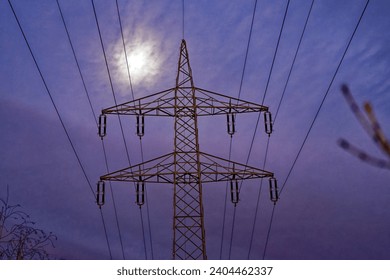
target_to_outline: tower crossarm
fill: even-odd
[[[225,159],[201,152],[200,155],[201,160],[201,164],[202,182],[213,182],[230,181],[231,179],[242,180],[262,178],[266,178],[267,177],[271,178],[275,175],[271,172],[267,171],[254,167],[243,164],[230,160]]]
[[[252,102],[239,99],[218,93],[203,89],[199,88],[195,88],[196,93],[197,107],[197,112],[198,116],[203,116],[233,114],[245,113],[264,112],[268,112],[268,107]]]
[[[173,183],[175,175],[174,162],[174,153],[170,153],[154,159],[101,176],[99,180],[106,181],[120,181],[137,182],[160,183]],[[238,180],[243,180],[269,177],[270,179],[275,175],[271,172],[267,171],[261,169],[211,155],[206,153],[200,152],[200,167],[201,179],[203,183],[229,181],[233,179]],[[197,176],[196,172],[176,171],[176,180],[179,180],[183,182],[195,183]],[[184,161],[177,163],[183,165],[190,164]]]
[[[174,153],[170,153],[154,159],[113,172],[107,174],[100,177],[100,180],[105,181],[116,181],[139,182],[166,183],[173,183],[174,166],[173,157]]]
[[[137,115],[160,116],[174,116],[175,88],[171,88],[148,96],[147,96],[114,106],[106,108],[102,110],[102,115],[108,114],[131,115]]]
[[[194,87],[196,94],[196,107],[198,116],[208,116],[230,114],[261,112],[268,112],[268,107],[255,103],[231,97],[221,94],[203,89]],[[174,95],[176,88],[172,88],[167,90],[163,91],[125,103],[110,107],[102,110],[103,115],[111,114],[130,115],[159,116],[166,116],[175,117],[175,95]],[[193,88],[187,87],[179,87],[178,90],[190,90]]]

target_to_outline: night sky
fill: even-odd
[[[347,83],[358,104],[370,101],[386,135],[390,137],[390,2],[386,0],[370,1],[334,79],[334,75],[366,4],[366,0],[315,0],[288,83],[286,83],[312,0],[293,0],[289,2],[286,18],[269,81],[270,72],[287,4],[286,0],[258,0],[244,73],[243,72],[255,1],[251,0],[211,1],[185,1],[184,28],[195,86],[260,104],[265,93],[264,103],[276,117],[273,132],[270,139],[265,169],[274,173],[283,192],[275,208],[265,259],[390,259],[390,170],[369,165],[340,148],[336,141],[343,138],[376,157],[386,159],[361,126],[341,94],[340,86]],[[11,204],[21,204],[39,228],[57,235],[56,247],[50,251],[54,259],[111,259],[99,208],[70,144],[8,2],[1,0],[0,5],[0,197],[5,197],[8,184]],[[91,1],[59,1],[91,103],[93,111],[88,100],[56,1],[52,0],[13,0],[12,4],[55,104],[94,192],[100,176],[107,173],[102,147],[95,120],[102,109],[115,105]],[[182,1],[118,1],[131,75],[133,92],[130,88],[117,10],[116,1],[94,1],[117,104],[174,87],[181,40],[183,36]],[[140,211],[135,201],[133,184],[114,182],[102,210],[113,259],[171,259],[172,244],[173,186],[165,184],[147,184],[147,203]],[[269,198],[268,183],[264,182],[261,188],[256,221],[256,206],[261,184],[259,179],[243,182],[231,239],[234,206],[227,197],[225,217],[226,183],[204,184],[204,200],[207,254],[210,259],[263,259],[273,205]],[[173,119],[150,117],[145,120],[145,135],[142,139],[143,159],[147,160],[173,151]],[[226,116],[199,118],[200,150],[228,159],[230,138],[226,131]],[[109,115],[105,143],[109,171],[129,167],[117,116]],[[237,131],[233,137],[231,157],[233,161],[246,162],[258,114],[237,115]],[[134,116],[125,116],[121,118],[132,164],[141,163],[142,155]],[[267,141],[261,117],[248,163],[259,168],[263,167]],[[325,100],[293,169],[289,172],[325,95]],[[284,96],[277,116],[276,112],[284,91]],[[118,224],[115,217],[114,204],[117,212]]]

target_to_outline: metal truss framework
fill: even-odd
[[[250,179],[270,177],[271,200],[276,201],[278,197],[276,183],[273,173],[201,152],[199,148],[197,120],[199,116],[227,115],[229,135],[234,133],[234,123],[235,113],[265,112],[265,124],[267,133],[270,134],[272,130],[272,122],[268,107],[198,88],[194,86],[187,48],[185,40],[182,39],[175,87],[167,90],[102,110],[102,114],[99,119],[99,134],[102,138],[106,133],[106,114],[133,115],[137,116],[137,132],[140,137],[144,134],[144,116],[161,116],[174,117],[174,152],[169,154],[101,176],[98,185],[97,201],[99,205],[104,204],[104,181],[124,181],[137,183],[137,203],[142,206],[144,195],[144,183],[168,183],[174,186],[173,248],[172,255],[173,259],[207,259],[206,251],[204,221],[204,215],[202,199],[202,183],[210,182],[231,181],[231,188],[232,202],[237,204],[239,191],[237,181]]]

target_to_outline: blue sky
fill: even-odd
[[[389,170],[373,167],[353,157],[337,145],[338,139],[344,138],[371,154],[385,159],[354,117],[341,94],[340,84],[347,83],[359,104],[370,101],[386,134],[390,136],[390,72],[389,1],[377,0],[369,4],[307,141],[289,178],[276,209],[266,255],[266,259],[389,259],[390,233],[388,202],[390,198]],[[6,185],[10,186],[11,201],[22,205],[42,229],[53,232],[59,237],[52,255],[61,259],[109,259],[99,210],[51,103],[7,1],[0,1],[0,18],[0,110],[2,135],[0,139],[0,197],[5,195]],[[266,168],[283,184],[335,71],[365,5],[366,1],[332,1],[316,0],[314,5],[271,137]],[[93,187],[106,170],[100,140],[58,9],[56,1],[31,1],[13,0],[13,5],[50,91]],[[255,0],[234,1],[185,1],[185,36],[196,86],[234,97],[238,95]],[[133,88],[136,99],[174,86],[182,31],[182,1],[118,1],[128,53],[142,50],[148,62],[140,67],[147,72],[134,71]],[[65,18],[95,114],[114,104],[91,2],[87,1],[59,1]],[[258,0],[241,94],[242,98],[260,104],[264,93],[287,1]],[[291,0],[264,104],[274,113],[281,97],[311,2],[307,0]],[[147,185],[150,230],[146,206],[142,207],[148,260],[152,258],[149,231],[152,235],[153,255],[154,259],[170,259],[172,234],[172,185]],[[115,93],[119,103],[132,100],[127,76],[123,72],[124,56],[115,1],[94,1],[100,25]],[[126,259],[145,259],[140,212],[136,204],[133,186],[129,183],[112,183]],[[244,182],[237,211],[231,254],[232,259],[247,259],[259,187],[259,181]],[[225,191],[225,184],[204,185],[204,199],[207,255],[212,259],[220,259]],[[145,161],[173,150],[173,121],[165,118],[146,118],[146,135],[142,139]],[[226,132],[225,117],[200,118],[200,150],[228,158],[230,138]],[[262,258],[272,207],[265,185],[262,189],[250,259]],[[110,171],[128,166],[117,118],[108,116],[108,134],[105,140]],[[257,116],[253,115],[237,117],[237,132],[233,137],[232,160],[246,162]],[[113,258],[122,258],[111,193],[103,209]],[[123,121],[132,164],[141,162],[140,144],[135,132],[135,118],[124,116]],[[253,166],[262,167],[267,139],[261,124],[257,132],[249,163]],[[228,200],[221,258],[228,259],[233,206]]]

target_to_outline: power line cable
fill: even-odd
[[[305,22],[303,30],[300,37],[299,41],[293,60],[292,64],[290,68],[286,82],[284,86],[284,87],[281,98],[278,104],[278,105],[274,118],[273,122],[275,126],[276,119],[280,109],[282,101],[283,101],[288,83],[289,83],[290,77],[295,65],[295,62],[300,49],[301,44],[305,33],[307,26],[314,4],[315,0],[312,0],[312,2],[307,16]]]
[[[299,150],[289,171],[285,181],[281,188],[280,193],[281,194],[291,174],[300,155],[312,129],[317,118],[327,97],[332,86],[336,76],[344,59],[352,41],[361,21],[370,0],[367,0],[366,4],[361,14],[352,34],[345,49],[336,69],[333,75],[329,85],[322,100],[311,124],[299,149]]]
[[[312,129],[317,118],[319,114],[331,88],[343,61],[349,48],[357,30],[359,26],[364,15],[370,0],[367,0],[363,10],[356,25],[340,60],[336,69],[333,75],[329,85],[320,104],[318,109],[310,126],[301,145],[296,157],[295,158],[286,178],[283,184],[279,194],[280,196],[284,189],[289,178],[301,153],[306,142]],[[263,259],[265,258],[267,246],[269,241],[270,233],[267,236],[264,253],[263,254]],[[269,233],[271,230],[272,224],[274,216],[272,214],[269,229]]]
[[[267,81],[266,86],[262,100],[262,106],[264,103],[264,101],[266,97],[266,95],[268,91],[268,87],[270,82],[271,76],[276,58],[280,41],[286,18],[290,2],[290,0],[288,0],[284,15],[281,29],[279,33],[278,39],[274,54],[271,66],[269,75]]]
[[[57,4],[61,17],[67,36],[77,67],[81,80],[83,85],[84,91],[87,97],[89,103],[93,118],[97,127],[98,127],[98,124],[95,112],[94,111],[87,87],[79,64],[75,51],[70,35],[69,31],[67,27],[61,7],[58,0],[56,0]],[[122,252],[123,259],[126,259],[125,256],[123,243],[122,238],[121,230],[119,224],[119,220],[117,210],[114,193],[113,191],[111,182],[109,182],[110,184],[110,189],[113,201],[114,211],[116,223],[119,235],[120,244]],[[106,168],[107,172],[109,172],[109,170],[107,156],[105,148],[104,140],[102,138],[102,148],[105,160]]]
[[[117,13],[119,21],[120,30],[121,34],[122,43],[124,51],[126,64],[128,77],[129,79],[129,84],[133,100],[135,99],[134,91],[133,88],[132,81],[130,73],[130,68],[128,58],[124,36],[122,24],[122,21],[119,8],[118,0],[116,0],[116,5]]]
[[[92,5],[95,19],[99,36],[105,62],[107,72],[112,93],[115,105],[116,107],[117,105],[117,101],[110,72],[108,64],[108,62],[105,50],[101,32],[99,23],[94,2],[94,0],[91,0]],[[127,159],[130,166],[132,166],[128,149],[125,137],[122,123],[121,118],[119,114],[117,114],[120,127],[123,140],[126,152]],[[140,210],[140,217],[142,225],[142,232],[144,247],[144,251],[145,259],[147,259],[147,251],[146,246],[145,235],[143,219],[141,209]]]
[[[126,258],[124,248],[122,235],[120,227],[118,213],[117,209],[116,202],[113,189],[111,182],[109,184],[110,187],[110,191],[113,202],[114,213],[115,217],[116,225],[118,230],[119,238],[122,254],[123,259],[125,260]],[[102,139],[102,147],[104,155],[105,163],[107,172],[109,172],[108,162],[107,157],[104,141]]]
[[[274,218],[275,208],[276,210],[276,204],[274,204],[272,210],[270,221],[268,228],[266,239],[262,258],[264,261],[266,253],[269,241],[271,231]]]
[[[232,245],[233,244],[234,230],[235,226],[234,228],[236,217],[237,207],[234,207],[233,212],[232,226],[231,228],[230,239],[229,252],[228,257],[229,255],[229,260],[231,259]]]
[[[273,57],[271,66],[267,81],[265,90],[263,96],[261,105],[263,105],[268,89],[269,84],[273,70],[274,65],[279,47],[281,36],[283,32],[284,27],[288,11],[290,2],[290,0],[288,0],[285,10],[282,23],[279,34]],[[258,126],[261,114],[259,112],[253,136],[251,142],[248,154],[246,161],[246,165],[248,164],[253,147],[254,141]],[[268,152],[268,151],[266,151],[264,162],[264,167],[265,165],[266,160]],[[233,221],[232,226],[232,232],[234,232],[235,223]],[[239,191],[240,193],[243,183],[243,181],[241,181]],[[260,185],[259,189],[261,193],[262,185],[262,179]],[[267,142],[267,148],[269,145],[269,141],[270,137],[268,137]],[[259,193],[258,197],[261,194]],[[259,207],[257,206],[256,210]],[[229,245],[232,246],[232,244]]]
[[[281,103],[285,94],[286,89],[289,82],[290,77],[295,64],[296,59],[301,45],[302,40],[306,30],[307,24],[311,14],[312,9],[314,2],[314,0],[312,0],[312,2],[307,16],[305,22],[303,30],[301,34],[300,38],[294,57],[292,64],[290,68],[289,72],[283,91],[281,98],[279,102],[277,110],[273,122],[275,126],[276,117],[280,108]],[[249,259],[252,247],[255,229],[258,212],[260,199],[263,180],[261,180],[258,195],[253,225],[252,229],[249,249],[247,258]],[[269,139],[271,138],[268,138],[267,143],[264,161],[263,169],[265,169],[266,162],[268,154],[269,144]],[[252,142],[253,144],[254,139],[253,137]],[[258,123],[258,121],[256,125],[257,127]]]
[[[58,117],[66,135],[69,142],[75,155],[80,167],[81,168],[85,178],[87,181],[91,191],[94,196],[95,196],[95,194],[92,187],[88,177],[87,176],[83,165],[77,153],[74,145],[66,128],[62,118],[56,105],[42,73],[34,54],[25,34],[18,18],[10,0],[8,0],[8,2],[11,8],[15,18],[23,36],[31,55],[34,61],[36,67],[38,71],[45,88],[47,93],[48,93],[49,97]]]
[[[104,45],[101,32],[99,23],[94,2],[94,0],[91,0],[92,5],[96,23],[97,25],[98,32],[101,45],[106,68],[108,75],[110,85],[112,94],[114,100],[115,106],[117,106],[117,102],[116,95],[114,89],[109,67]],[[123,140],[126,152],[126,155],[129,163],[131,166],[131,162],[127,145],[124,133],[122,122],[119,114],[118,113],[118,118],[122,135]]]
[[[228,196],[228,184],[226,184],[225,193],[224,207],[223,216],[222,227],[221,236],[220,253],[220,259],[222,259],[222,252],[224,239],[224,235],[226,219],[226,215]],[[232,144],[232,140],[233,138],[231,136],[230,140],[229,151],[229,155],[231,154]]]
[[[133,100],[135,100],[135,96],[132,82],[130,68],[128,58],[124,36],[122,21],[119,8],[118,0],[116,0],[116,6],[117,12],[120,28],[121,35],[125,58],[126,64],[129,83],[129,85],[131,92]],[[149,208],[147,190],[145,187],[145,193],[146,207],[148,226],[149,235],[149,239],[151,250],[151,258],[154,259],[154,254],[152,238],[150,219],[150,215]],[[139,140],[140,146],[141,158],[141,162],[144,162],[144,159],[143,146],[141,138]]]
[[[269,84],[273,71],[273,69],[279,47],[281,36],[283,32],[287,14],[289,8],[290,0],[288,0],[284,14],[282,23],[279,34],[277,44],[275,48],[275,52],[274,53],[272,62],[268,77],[266,86],[262,100],[261,106],[262,104],[263,106],[268,89]],[[254,132],[253,134],[246,161],[246,164],[248,164],[252,151],[254,143],[255,138],[257,131],[260,119],[261,113],[259,113],[258,116],[256,123]],[[242,183],[242,181],[240,187],[239,191],[241,191]],[[268,142],[269,140],[270,136],[269,138],[268,136]],[[268,148],[268,143],[267,146]]]
[[[261,179],[260,182],[256,204],[255,211],[255,213],[253,221],[253,225],[251,233],[251,237],[250,240],[248,253],[247,258],[248,260],[250,257],[251,251],[254,238],[255,229],[258,213],[260,204],[261,192],[262,194],[263,179]],[[263,170],[265,169],[268,153],[269,143],[270,141],[269,140],[270,138],[268,136],[264,159],[263,166]]]
[[[92,114],[93,117],[95,121],[96,125],[98,125],[98,124],[95,112],[93,108],[89,93],[87,89],[85,81],[83,76],[81,70],[78,60],[76,56],[75,50],[70,36],[69,31],[66,24],[62,10],[58,0],[56,0],[58,8],[60,13],[61,19],[63,23],[72,52],[73,56],[75,59],[75,60],[80,77],[83,85],[84,91],[88,100]]]
[[[99,211],[101,215],[101,219],[103,224],[104,234],[105,232],[106,241],[109,251],[110,259],[112,260],[113,258],[111,248],[108,237],[107,228],[106,226],[104,217],[103,212],[101,208],[99,208]]]
[[[256,11],[257,5],[257,0],[256,0],[254,6],[253,11],[250,28],[248,39],[245,56],[244,61],[243,69],[240,82],[238,97],[238,99],[240,99],[244,77],[245,73],[246,67],[249,51],[250,44],[252,35],[253,28]]]
[[[249,51],[250,43],[252,35],[253,30],[254,20],[257,8],[257,0],[255,0],[254,7],[253,9],[251,22],[246,49],[242,73],[240,81],[239,89],[238,94],[238,99],[240,98],[242,89],[243,81],[245,73],[246,67]],[[224,239],[224,232],[226,220],[227,199],[228,195],[228,183],[226,184],[225,193],[224,211],[223,218],[223,222],[221,238],[220,253],[220,259],[222,259],[222,250]],[[230,260],[232,246],[232,242],[233,236],[234,226],[233,226],[231,232],[231,237],[229,249],[229,258]],[[229,160],[230,162],[232,151],[233,139],[231,136],[229,147]],[[236,207],[234,207],[233,220],[233,225],[234,223],[235,219]]]
[[[9,5],[13,13],[26,44],[33,59],[36,67],[38,71],[45,88],[48,95],[59,119],[62,127],[71,146],[74,154],[82,171],[84,176],[93,195],[95,198],[95,194],[90,181],[87,175],[83,165],[78,155],[72,140],[71,139],[66,127],[64,123],[50,91],[47,84],[45,79],[33,52],[16,13],[10,0],[8,0]],[[105,223],[103,214],[100,209],[102,221],[110,257],[112,259],[111,247],[109,242]]]

